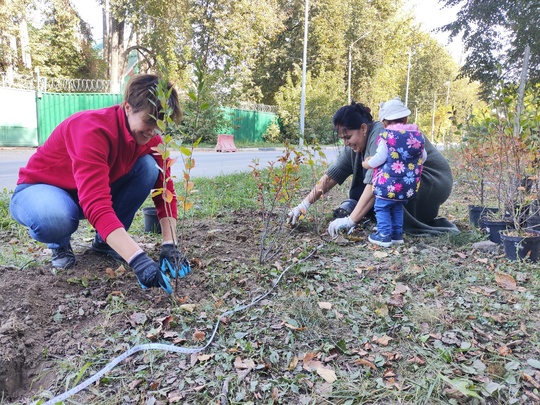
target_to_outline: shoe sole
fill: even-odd
[[[369,242],[370,242],[379,246],[384,247],[390,247],[392,246],[392,242],[387,242],[379,241],[375,240],[370,237],[368,237]]]
[[[404,240],[393,240],[391,241],[392,245],[399,245],[404,244]]]

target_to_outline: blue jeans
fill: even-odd
[[[374,208],[377,224],[377,231],[384,235],[399,235],[403,233],[404,206],[407,201],[397,200],[391,200],[380,198],[376,198]]]
[[[31,237],[40,242],[47,243],[49,248],[55,249],[67,245],[70,241],[71,235],[77,230],[80,220],[86,219],[80,206],[76,190],[65,190],[58,187],[46,184],[21,184],[16,187],[10,203],[10,213],[17,222],[29,228]],[[111,185],[111,192],[113,209],[127,231],[128,230],[137,211],[145,201],[157,180],[159,172],[154,158],[150,155],[145,155],[138,159],[129,173],[119,179]]]

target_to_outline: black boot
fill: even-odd
[[[59,268],[68,269],[72,267],[76,264],[76,258],[72,249],[71,245],[68,243],[66,246],[60,247],[56,249],[52,249],[52,268]]]

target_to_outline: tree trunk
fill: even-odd
[[[20,19],[19,32],[20,40],[20,44],[21,52],[20,50],[21,61],[23,65],[26,69],[32,69],[32,62],[30,52],[29,42],[28,29],[26,18],[23,14]]]
[[[123,57],[124,50],[123,37],[125,25],[123,21],[118,21],[115,17],[111,16],[110,21],[111,21],[110,28],[110,43],[109,74],[111,82],[111,86],[110,91],[113,93],[120,93],[121,81],[123,75],[124,55]]]

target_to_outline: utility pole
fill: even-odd
[[[305,0],[305,11],[304,34],[303,61],[302,76],[302,89],[301,100],[300,123],[300,132],[299,147],[303,149],[304,143],[304,137],[305,115],[306,81],[307,48],[308,36],[308,21],[309,7],[308,0]]]
[[[518,91],[518,102],[517,109],[514,122],[514,136],[518,137],[521,130],[520,125],[520,116],[522,112],[523,108],[523,102],[525,85],[527,80],[527,74],[530,55],[530,47],[528,43],[525,48],[524,54],[524,58]]]
[[[352,49],[355,44],[361,39],[367,36],[368,34],[369,33],[365,33],[349,45],[348,58],[348,104],[350,105],[352,100],[351,97],[351,92],[352,62]]]
[[[434,135],[435,121],[436,103],[436,97],[437,93],[435,91],[434,93],[434,97],[432,114],[432,118],[431,135],[431,142],[434,142]]]
[[[406,87],[405,104],[406,108],[408,106],[408,102],[409,84],[410,79],[411,59],[411,52],[412,54],[411,48],[409,48],[408,57],[408,65],[407,74]]]

